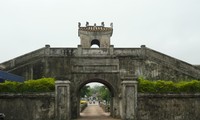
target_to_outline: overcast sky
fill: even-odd
[[[194,64],[200,64],[200,7],[200,0],[0,0],[0,57],[0,63],[43,47],[47,44],[49,44],[53,47],[76,47],[80,42],[78,35],[78,22],[81,22],[83,26],[87,20],[92,25],[96,22],[98,26],[103,20],[108,27],[112,21],[114,28],[112,39],[111,37],[111,44],[117,47],[140,47],[141,45],[145,45],[150,48],[189,63]]]

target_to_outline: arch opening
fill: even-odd
[[[111,94],[112,97],[116,96],[115,95],[115,91],[112,85],[106,81],[105,80],[94,78],[96,79],[91,79],[86,81],[81,84],[80,85],[78,89],[78,93],[80,93],[81,88],[87,84],[92,83],[97,83],[105,85],[109,90]]]
[[[97,39],[95,39],[91,41],[91,46],[89,47],[94,48],[100,48],[100,41]]]
[[[88,119],[90,119],[87,117],[92,117],[105,118],[110,117],[112,113],[113,100],[112,99],[115,94],[112,85],[105,81],[98,79],[94,79],[96,80],[89,80],[81,84],[79,88],[78,93],[77,95],[79,96],[80,104],[79,108],[80,112],[79,111],[79,116],[84,117]],[[88,110],[91,110],[96,111],[100,110],[101,111],[97,113],[93,113],[93,112],[88,115]],[[88,91],[88,89],[92,90],[93,91]],[[85,108],[86,113],[83,111]],[[85,92],[90,92],[89,94]]]

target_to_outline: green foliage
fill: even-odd
[[[101,100],[106,100],[104,101],[109,102],[111,98],[110,96],[111,96],[109,89],[105,86],[103,85],[104,86],[99,85],[101,86],[97,85],[92,88],[91,89],[91,93],[93,94],[97,94],[98,99]]]
[[[4,83],[0,83],[0,92],[10,92],[15,93],[32,92],[50,92],[55,90],[55,80],[52,78],[40,78],[42,79],[32,80],[28,80],[22,83],[18,82],[6,81]]]
[[[187,93],[196,93],[200,92],[200,81],[196,80],[193,80],[188,82],[184,81],[180,81],[182,82],[177,83],[178,92],[182,92],[183,91]]]
[[[169,81],[160,80],[156,81],[151,81],[140,78],[139,81],[139,87],[138,91],[142,93],[200,93],[200,81],[196,80],[186,81],[175,82]],[[42,79],[33,80],[29,80],[22,83],[18,82],[6,81],[4,83],[0,83],[0,92],[20,93],[29,92],[50,92],[55,91],[55,80],[52,78],[40,78]],[[81,90],[81,97],[84,97],[84,95],[90,96],[90,95],[95,93],[99,93],[99,97],[104,100],[109,101],[110,97],[110,93],[108,89],[104,86],[97,86],[93,88],[90,88],[90,86],[84,86]]]
[[[86,94],[86,96],[91,96],[91,90],[90,86],[86,86],[88,85],[84,86],[83,87],[80,92],[80,96],[83,98],[84,98]]]
[[[111,97],[110,92],[109,90],[108,90],[106,86],[100,86],[99,93],[100,93],[100,97],[104,100],[106,100],[108,103],[110,100],[110,95]]]
[[[144,93],[199,93],[200,91],[200,81],[196,80],[186,81],[175,82],[169,81],[160,80],[156,81],[152,81],[146,80],[142,78],[140,78],[139,81],[139,92]]]

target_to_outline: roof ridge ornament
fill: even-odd
[[[89,22],[86,22],[86,27],[89,26]]]
[[[113,31],[113,24],[111,21],[110,26],[105,26],[104,22],[101,22],[100,26],[99,24],[98,26],[95,22],[94,25],[89,25],[89,22],[86,22],[85,26],[81,26],[81,24],[79,21],[78,24],[79,30],[83,31],[96,32],[104,32]]]
[[[105,26],[104,22],[101,22],[101,26],[104,27]]]
[[[103,22],[102,21],[100,26],[97,26],[96,22],[95,24],[94,22],[94,26],[92,26],[89,25],[89,22],[86,22],[85,27],[92,27],[96,26],[97,27],[105,27],[105,23]],[[80,29],[81,25],[81,22],[78,22],[78,26]],[[112,29],[113,27],[113,23],[111,21],[110,26]]]
[[[78,27],[80,28],[81,27],[81,23],[79,21],[78,23]]]
[[[110,26],[112,29],[113,27],[113,23],[111,21]]]

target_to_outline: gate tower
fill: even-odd
[[[94,26],[90,26],[88,22],[86,22],[86,26],[84,27],[81,26],[81,23],[79,23],[78,36],[80,37],[81,43],[81,47],[84,48],[89,48],[93,45],[96,45],[100,48],[109,48],[110,46],[110,37],[112,36],[113,30],[113,25],[111,22],[110,27],[106,27],[104,26],[104,22],[102,22],[100,26],[97,26],[95,22]]]

